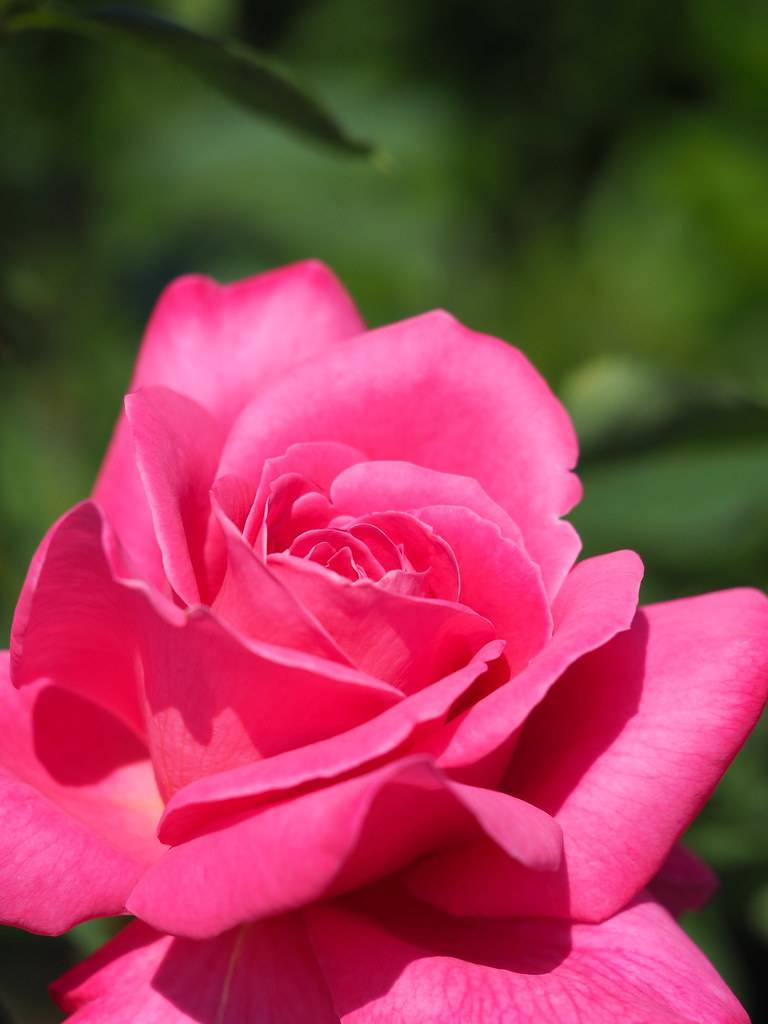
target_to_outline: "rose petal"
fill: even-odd
[[[202,404],[225,432],[243,406],[288,368],[363,330],[363,325],[349,297],[329,270],[321,264],[310,260],[225,286],[201,276],[182,277],[169,286],[160,298],[145,335],[129,391],[152,386],[168,386]],[[149,510],[135,465],[132,441],[124,416],[120,418],[94,490],[94,497],[106,511],[117,532],[134,559],[143,577],[159,587],[163,581],[162,568]]]
[[[497,921],[449,918],[414,902],[400,899],[390,886],[376,897],[360,898],[312,907],[307,913],[311,939],[343,1024],[528,1024],[744,1024],[749,1024],[747,1015],[705,958],[661,907],[651,902],[638,903],[600,925],[576,925],[544,920]]]
[[[216,421],[196,402],[170,389],[156,387],[143,389],[125,397],[125,410],[135,448],[137,463],[161,552],[165,575],[176,593],[189,605],[210,597],[211,586],[205,560],[205,547],[211,516],[209,495],[224,438]]]
[[[380,460],[376,461],[360,461],[339,473],[330,487],[331,500],[338,511],[355,517],[392,511],[413,512],[425,506],[444,505],[467,508],[498,526],[502,535],[517,543],[523,543],[522,534],[517,524],[505,510],[489,497],[477,481],[471,477],[438,471],[403,461]]]
[[[502,536],[499,527],[467,509],[447,506],[434,506],[419,510],[419,518],[429,524],[451,547],[459,567],[462,602],[492,622],[499,637],[506,642],[505,653],[510,673],[514,675],[528,664],[533,656],[542,649],[552,634],[552,621],[539,570],[520,546]]]
[[[86,501],[70,510],[52,526],[33,559],[16,609],[11,634],[11,668],[14,685],[23,686],[45,677],[74,690],[113,712],[140,734],[144,734],[144,717],[140,706],[136,669],[137,643],[126,623],[129,616],[127,592],[114,584],[114,574],[121,571],[119,547],[107,524],[94,504]]]
[[[382,578],[388,572],[403,572],[403,561],[402,552],[387,533],[378,525],[362,520],[358,520],[345,527],[355,538],[365,543],[370,556],[380,570]],[[448,600],[454,600],[458,598],[458,583]]]
[[[52,993],[73,1024],[256,1024],[339,1024],[300,915],[291,915],[243,927],[202,943],[162,935],[138,921],[131,924],[102,949],[58,980],[52,987]]]
[[[345,529],[358,537],[363,538],[377,550],[381,549],[379,537],[383,536],[387,542],[399,555],[398,564],[390,564],[388,569],[400,573],[401,568],[414,576],[414,583],[426,591],[425,595],[454,602],[460,599],[459,573],[455,555],[450,546],[423,520],[411,514],[398,511],[388,511],[368,514],[346,522]],[[470,602],[464,601],[468,606],[476,610]]]
[[[482,649],[471,662],[453,674],[396,704],[373,719],[345,732],[316,743],[192,782],[171,797],[160,825],[162,841],[175,845],[213,826],[225,817],[286,797],[292,792],[321,785],[361,771],[391,756],[421,749],[429,736],[440,729],[452,706],[486,670],[488,664],[500,655],[504,644],[495,641]]]
[[[143,676],[148,713],[149,744],[158,781],[165,798],[192,780],[329,737],[366,721],[402,698],[396,689],[344,665],[307,654],[240,637],[217,620],[209,610],[200,608],[174,618],[161,614],[145,600],[140,621]]]
[[[582,561],[568,576],[552,606],[554,631],[551,639],[523,671],[457,717],[439,753],[439,764],[454,777],[477,784],[499,785],[519,728],[561,674],[584,653],[599,647],[620,631],[628,628],[634,616],[643,564],[633,552],[620,551]]]
[[[315,490],[323,494],[329,490],[333,481],[341,471],[367,458],[362,452],[347,445],[332,443],[317,443],[297,443],[292,445],[282,454],[267,460],[263,466],[253,502],[243,529],[246,539],[264,555],[266,554],[267,535],[263,527],[273,486],[283,476],[297,476],[304,480]],[[295,536],[302,528],[299,524],[292,529],[292,515],[288,513],[290,537]],[[280,526],[284,532],[287,524],[281,522]]]
[[[463,841],[484,833],[503,845],[508,856],[519,858],[540,869],[551,869],[559,862],[561,838],[551,819],[534,807],[493,791],[478,790],[449,782],[428,758],[416,754],[370,772],[230,820],[214,830],[173,848],[142,877],[127,902],[131,912],[156,928],[195,938],[205,938],[242,922],[293,909],[328,895],[357,887],[397,869],[436,846]]]
[[[308,654],[244,638],[218,620],[209,609],[197,608],[187,614],[140,583],[117,578],[108,559],[109,530],[95,505],[83,504],[67,515],[53,532],[40,567],[30,571],[30,591],[21,603],[13,631],[14,681],[22,685],[44,676],[77,691],[118,714],[143,734],[145,726],[158,780],[165,796],[195,778],[333,735],[370,718],[402,698],[398,690],[344,665]],[[138,695],[143,691],[144,710],[140,709]]]
[[[756,591],[736,590],[646,607],[639,613],[632,629],[577,665],[540,708],[524,734],[512,769],[515,791],[556,813],[568,838],[568,865],[572,913],[586,919],[600,919],[631,897],[661,867],[673,843],[699,811],[749,733],[764,706],[768,687],[768,599]],[[565,720],[578,709],[583,728],[565,730]]]
[[[512,762],[509,785],[516,794],[551,812],[564,828],[566,856],[561,872],[535,882],[485,844],[466,854],[446,855],[439,864],[424,865],[413,879],[414,892],[455,913],[563,916],[590,921],[604,920],[634,896],[660,870],[672,846],[702,806],[748,734],[763,707],[768,686],[768,600],[756,591],[736,590],[646,607],[639,612],[631,629],[575,664],[528,720]]]
[[[219,502],[220,484],[216,485],[212,500],[213,508],[222,531],[227,557],[227,565],[222,585],[212,607],[216,616],[247,637],[293,648],[316,656],[330,659],[349,665],[349,661],[320,624],[292,595],[248,545]]]
[[[571,509],[581,495],[578,481],[570,471],[577,457],[576,441],[569,419],[540,376],[520,352],[495,339],[473,333],[445,313],[433,313],[374,331],[296,368],[251,403],[233,429],[223,455],[221,471],[247,477],[249,469],[298,441],[339,441],[363,450],[370,459],[402,459],[441,471],[472,476],[511,515],[524,533],[526,548],[539,565],[550,592],[555,593],[578,552],[578,539],[572,527],[558,518]]]
[[[0,921],[37,932],[59,933],[88,917],[122,912],[125,898],[146,865],[163,851],[155,836],[155,827],[162,808],[145,746],[115,718],[79,696],[52,686],[30,687],[21,692],[10,686],[7,652],[0,652],[0,731],[4,737],[0,757]]]
[[[652,896],[668,909],[675,917],[686,911],[697,910],[709,902],[718,885],[717,876],[700,858],[678,842],[672,848],[666,860],[649,884],[648,889]]]
[[[298,559],[306,558],[331,568],[340,575],[353,579],[366,578],[377,582],[384,574],[384,569],[372,554],[365,542],[344,530],[332,527],[326,527],[306,531],[294,539],[286,553]],[[341,558],[343,552],[344,556],[338,569],[331,563]],[[353,570],[352,576],[347,570],[347,566]]]
[[[410,693],[456,670],[494,637],[492,624],[463,605],[394,592],[366,580],[350,581],[310,561],[285,555],[271,555],[268,560],[269,568],[303,606],[324,628],[350,660],[358,669]]]
[[[179,278],[164,291],[152,315],[138,360],[131,390],[159,385],[173,388],[200,403],[226,427],[256,392],[294,366],[365,329],[350,297],[330,270],[319,261],[307,260],[223,286],[199,274]]]

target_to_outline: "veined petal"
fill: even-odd
[[[704,803],[753,726],[764,705],[768,686],[768,599],[757,591],[734,590],[645,607],[637,614],[632,628],[574,664],[528,719],[510,766],[507,786],[518,795],[549,811],[563,825],[565,856],[561,871],[532,879],[485,843],[419,867],[412,878],[413,891],[455,913],[564,917],[588,921],[602,921],[627,903],[661,869],[672,847]]]
[[[51,988],[54,996],[73,1024],[256,1024],[340,1024],[308,938],[301,915],[290,915],[239,928],[201,943],[161,934],[139,922],[134,922],[98,952],[58,980]]]
[[[578,925],[546,920],[485,920],[450,918],[399,896],[394,886],[383,886],[380,893],[313,907],[306,913],[313,944],[343,1024],[530,1024],[744,1024],[749,1024],[744,1011],[705,958],[664,910],[652,902],[636,903],[601,925]]]

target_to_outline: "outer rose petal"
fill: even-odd
[[[513,790],[556,813],[568,838],[568,871],[571,889],[571,913],[594,921],[612,912],[645,884],[662,865],[672,845],[701,808],[751,730],[765,703],[768,686],[768,599],[756,591],[736,590],[645,607],[630,631],[578,664],[535,714],[524,733],[512,769]],[[565,729],[566,718],[579,711],[582,729]]]
[[[114,717],[72,693],[51,686],[15,690],[9,682],[7,652],[0,652],[0,734],[4,737],[0,754],[0,921],[37,932],[60,933],[86,917],[121,913],[128,893],[144,868],[163,850],[153,834],[162,807],[145,747]]]
[[[520,727],[562,673],[583,654],[604,644],[620,631],[628,628],[634,616],[643,565],[633,552],[620,551],[586,560],[577,565],[568,576],[552,606],[554,629],[551,639],[523,671],[456,718],[451,731],[445,733],[437,762],[451,775],[476,784],[496,786],[500,783]]]
[[[129,614],[126,591],[114,585],[114,574],[120,571],[120,553],[107,523],[93,504],[85,501],[68,512],[51,527],[33,559],[15,612],[11,634],[11,668],[14,685],[21,686],[45,678],[77,691],[116,714],[142,736],[144,732],[144,717],[140,706],[136,671],[137,645],[126,622]]]
[[[148,923],[170,933],[204,939],[241,923],[294,909],[329,895],[353,889],[392,872],[436,846],[466,841],[484,834],[503,846],[507,854],[541,870],[552,870],[559,862],[561,843],[559,831],[550,818],[532,806],[492,790],[477,789],[449,782],[426,757],[414,755],[361,775],[234,818],[170,850],[139,882],[127,902],[128,910]]]
[[[138,582],[117,578],[107,552],[114,541],[96,506],[86,503],[67,514],[53,531],[40,568],[33,567],[13,627],[14,682],[24,684],[45,677],[78,691],[113,711],[143,734],[145,721],[157,777],[166,796],[191,780],[344,731],[396,703],[402,696],[396,689],[343,665],[307,654],[245,639],[219,621],[208,609],[198,608],[186,613]],[[143,684],[144,710],[139,710],[139,684]]]
[[[473,333],[445,313],[432,313],[369,333],[348,346],[339,346],[289,373],[243,411],[225,447],[221,472],[243,476],[296,441],[340,441],[365,451],[370,459],[403,459],[438,470],[472,476],[513,517],[523,532],[527,549],[537,563],[551,592],[555,592],[574,560],[579,546],[575,530],[558,518],[571,509],[581,495],[577,478],[570,471],[577,459],[576,440],[567,414],[522,353],[495,339]]]
[[[487,845],[466,856],[446,857],[440,865],[423,865],[413,891],[455,912],[499,915],[560,916],[589,921],[604,920],[631,899],[660,869],[675,842],[699,810],[747,736],[764,705],[768,680],[768,600],[757,591],[735,590],[645,607],[637,616],[632,628],[573,666],[529,719],[515,753],[509,776],[511,791],[552,813],[563,827],[566,855],[561,872],[532,881]]]
[[[544,920],[498,921],[449,918],[410,901],[398,901],[397,894],[387,890],[377,898],[361,898],[313,907],[306,913],[312,941],[343,1024],[632,1024],[749,1024],[746,1014],[707,961],[663,909],[652,903],[638,903],[600,925],[576,925]]]
[[[165,289],[150,320],[129,391],[151,386],[168,386],[204,405],[225,432],[242,407],[284,371],[365,328],[347,294],[330,271],[321,264],[311,260],[224,286],[200,275],[181,278]],[[104,507],[117,532],[147,579],[159,586],[162,581],[160,555],[152,529],[150,514],[135,465],[132,445],[125,418],[121,416],[94,491],[94,498]]]
[[[131,924],[101,950],[58,980],[52,988],[55,998],[73,1024],[289,1024],[339,1024],[300,915],[290,915],[236,929],[204,943],[164,936],[138,921]]]

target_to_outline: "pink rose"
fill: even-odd
[[[722,1024],[746,1021],[742,1008],[667,912],[698,905],[710,889],[710,873],[676,844],[752,727],[765,701],[768,659],[768,602],[757,591],[735,590],[636,610],[641,561],[626,550],[575,563],[580,540],[562,517],[579,499],[575,435],[565,412],[521,352],[436,312],[367,333],[348,297],[324,266],[308,262],[226,287],[192,276],[170,286],[152,318],[125,406],[92,499],[74,508],[52,527],[35,556],[16,612],[2,695],[0,914],[6,923],[53,934],[89,917],[130,912],[139,920],[55,986],[61,1005],[81,1024],[257,1024],[518,1024]]]

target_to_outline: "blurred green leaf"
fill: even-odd
[[[124,917],[116,917],[112,918],[97,918],[81,923],[70,930],[67,934],[67,938],[74,947],[79,958],[86,958],[92,954],[110,940],[125,926],[128,919]]]
[[[559,392],[574,421],[582,450],[587,457],[632,450],[669,436],[700,438],[706,427],[716,427],[720,432],[764,437],[768,428],[768,406],[758,388],[747,383],[715,379],[682,372],[673,372],[635,358],[616,354],[604,354],[583,364],[565,376]]]
[[[586,498],[572,515],[590,553],[628,546],[638,550],[651,571],[664,576],[671,582],[694,591],[712,585],[762,584],[768,544],[765,527],[768,516],[768,440],[737,439],[704,446],[680,445],[639,455],[598,460],[582,469]]]
[[[575,423],[582,451],[589,452],[608,450],[625,447],[639,440],[643,440],[673,423],[686,403],[682,388],[656,368],[621,356],[605,355],[581,365],[565,378],[560,393]]]
[[[680,923],[696,944],[704,948],[717,963],[718,969],[729,985],[737,991],[745,989],[744,968],[733,946],[719,899],[713,903],[696,913],[685,914]]]
[[[764,717],[757,725],[745,744],[736,761],[725,775],[713,797],[690,828],[686,840],[720,875],[731,874],[747,899],[751,880],[757,878],[764,883],[764,866],[768,859],[768,831],[765,827],[765,809],[768,804],[768,720]]]
[[[749,910],[750,921],[755,928],[764,940],[768,941],[768,884],[763,884],[754,895],[752,905]]]
[[[307,137],[350,155],[377,156],[371,145],[349,135],[334,116],[317,100],[278,62],[266,55],[236,42],[217,39],[194,31],[182,25],[144,10],[116,7],[83,12],[47,4],[7,15],[2,27],[10,34],[39,30],[69,31],[99,37],[105,34],[114,34],[139,41],[188,69],[220,92],[259,115]]]

